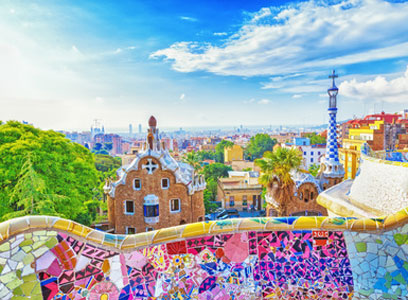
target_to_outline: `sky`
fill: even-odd
[[[36,1],[2,0],[0,4],[0,120],[24,120],[44,129],[69,130],[88,130],[94,119],[101,119],[108,130],[127,129],[129,124],[145,126],[150,115],[157,117],[159,127],[195,127],[322,124],[327,122],[328,88],[332,85],[328,76],[334,68],[339,75],[338,120],[344,120],[383,110],[394,113],[408,107],[408,3],[404,1],[367,0],[305,1],[298,2],[281,0],[223,1],[218,0],[176,1],[165,0],[157,1]]]

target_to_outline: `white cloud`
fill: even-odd
[[[179,99],[182,100],[185,98],[185,94],[184,93],[180,95]]]
[[[225,32],[214,32],[213,35],[216,36],[225,36],[228,34]]]
[[[346,97],[363,100],[370,100],[390,102],[401,103],[408,103],[408,65],[405,72],[402,76],[392,79],[388,79],[383,76],[377,76],[372,80],[362,81],[358,81],[355,79],[345,81],[340,84],[339,89],[340,94]]]
[[[180,16],[180,19],[183,20],[192,22],[196,22],[199,21],[195,18],[186,16]]]
[[[291,98],[296,99],[301,98],[304,96],[300,94],[295,94],[291,96],[293,97]]]
[[[288,74],[301,71],[308,72],[317,68],[325,70],[329,67],[375,60],[405,56],[408,52],[408,26],[402,26],[408,18],[408,3],[393,3],[383,0],[344,0],[335,4],[318,1],[310,1],[286,6],[279,9],[264,8],[252,15],[250,20],[245,24],[221,46],[216,46],[208,43],[186,42],[176,42],[168,48],[159,50],[151,54],[150,58],[157,58],[161,57],[172,62],[172,69],[182,72],[204,71],[224,75],[252,76],[259,75],[273,75]]]
[[[259,104],[265,105],[270,103],[270,100],[266,99],[262,99],[258,101],[258,105]]]

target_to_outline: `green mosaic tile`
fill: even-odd
[[[0,277],[0,282],[4,283],[5,284],[6,284],[14,280],[15,279],[17,279],[16,274],[15,272],[10,272],[5,274],[1,276]]]
[[[53,237],[52,238],[48,240],[45,244],[45,246],[49,247],[47,248],[52,248],[58,244],[58,242],[57,238]]]
[[[34,242],[30,239],[28,239],[24,240],[22,243],[21,242],[19,246],[22,247],[30,245],[34,244],[32,243]]]
[[[27,239],[31,239],[32,237],[32,233],[26,233],[25,235],[24,233],[24,238]]]
[[[34,260],[35,259],[32,253],[27,254],[24,258],[23,261],[23,262],[26,266],[27,265],[31,264]]]
[[[355,244],[355,246],[358,252],[366,252],[367,250],[367,244],[364,242],[359,242]]]
[[[10,249],[10,244],[11,243],[7,242],[1,245],[0,246],[0,252],[9,251]]]
[[[394,235],[394,239],[398,246],[400,246],[404,244],[408,241],[408,235],[404,234],[397,233],[395,234]]]
[[[375,242],[378,244],[383,244],[382,240],[378,239],[377,238]]]
[[[23,281],[21,279],[15,278],[14,280],[6,284],[7,287],[11,290],[13,290],[22,284],[23,284]]]
[[[38,282],[34,281],[29,281],[31,282],[26,282],[21,285],[21,289],[23,294],[28,296],[31,295],[33,290],[35,286]]]
[[[401,273],[399,274],[393,278],[395,280],[400,283],[404,285],[406,285],[406,282]]]

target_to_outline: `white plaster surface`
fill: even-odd
[[[354,201],[377,210],[379,210],[385,214],[392,214],[408,206],[408,168],[402,166],[398,166],[371,161],[362,159],[362,162],[360,166],[360,173],[355,179],[350,190],[350,198]]]

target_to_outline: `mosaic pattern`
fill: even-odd
[[[355,295],[356,299],[408,299],[408,225],[403,226],[403,227],[380,235],[367,233],[347,232],[344,233],[347,244],[348,252],[351,262],[353,272]]]
[[[53,217],[42,216],[18,218],[0,224],[0,299],[56,299],[60,300],[113,299],[127,300],[134,299],[331,299],[407,299],[408,265],[408,211],[404,209],[385,218],[368,219],[319,217],[238,219],[191,224],[128,236],[108,234],[90,229],[71,221]]]
[[[323,232],[323,238],[313,235],[312,231],[298,231],[254,232],[226,234],[195,238],[148,247],[126,253],[121,253],[100,248],[80,241],[62,232],[50,231],[37,231],[33,233],[21,234],[1,245],[0,252],[1,259],[0,294],[1,299],[19,299],[28,298],[49,300],[54,299],[118,299],[122,300],[141,299],[250,299],[268,298],[277,299],[319,299],[330,297],[337,299],[348,299],[353,291],[353,277],[342,232]]]

